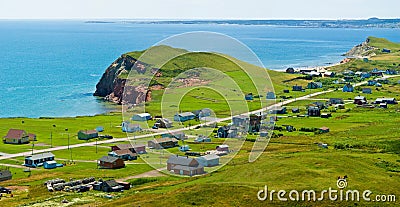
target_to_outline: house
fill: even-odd
[[[105,192],[119,192],[125,189],[123,185],[121,185],[114,180],[106,180],[108,181],[104,181],[95,186],[94,187],[95,190],[97,190]]]
[[[229,146],[227,145],[218,145],[217,147],[216,145],[216,150],[219,151],[225,152],[229,152]]]
[[[372,89],[370,88],[362,88],[362,93],[369,94],[373,93],[372,92]]]
[[[165,118],[160,118],[162,119],[157,119],[157,120],[154,125],[155,126],[158,128],[170,128],[172,127],[172,123],[169,119]]]
[[[12,173],[8,170],[0,170],[0,182],[2,181],[11,180],[12,178]]]
[[[212,112],[212,110],[208,108],[204,108],[200,110],[197,110],[193,111],[193,114],[198,118],[206,117],[211,116]]]
[[[183,146],[179,146],[179,151],[185,152],[190,150],[190,149],[189,145],[181,145]]]
[[[58,165],[56,161],[52,160],[54,161],[47,161],[43,163],[43,167],[46,169],[52,169],[56,168],[60,166],[64,166],[62,164]]]
[[[292,113],[300,113],[300,109],[296,107],[297,108],[292,108]]]
[[[134,153],[140,154],[144,154],[147,153],[145,147],[145,145],[141,144],[133,144],[135,145],[129,144],[120,144],[112,146],[111,145],[111,149],[112,151],[121,150],[127,149]]]
[[[335,72],[328,72],[330,71],[326,72],[323,74],[323,77],[328,77],[332,78],[335,77],[336,73],[335,75]]]
[[[333,105],[336,104],[344,104],[344,102],[342,98],[330,98],[329,100],[329,104]]]
[[[286,108],[287,107],[275,106],[270,110],[271,115],[272,114],[285,114],[287,113]]]
[[[386,48],[383,48],[382,51],[382,53],[391,53],[391,50]]]
[[[54,154],[50,152],[46,152],[46,153],[32,155],[30,156],[26,156],[25,158],[24,165],[28,167],[34,167],[42,166],[44,162],[49,161],[53,161],[55,156],[54,155]]]
[[[162,149],[171,148],[179,146],[178,144],[178,140],[174,138],[158,138],[160,139],[156,139],[148,141],[148,146],[149,148],[158,149]]]
[[[283,90],[283,93],[289,93],[291,92],[287,89]]]
[[[80,130],[78,133],[78,139],[81,140],[88,140],[93,138],[97,138],[98,136],[98,132],[95,130]]]
[[[30,139],[29,135],[28,134],[25,130],[15,129],[9,129],[9,130],[6,136],[3,137],[3,142],[9,144],[24,144],[29,143]]]
[[[302,86],[294,85],[296,86],[292,86],[292,91],[302,91],[303,90]]]
[[[309,89],[313,89],[322,88],[323,84],[320,82],[310,82],[309,84],[308,82],[307,88]]]
[[[110,156],[119,158],[123,160],[137,160],[137,154],[133,152],[129,149],[119,149],[121,150],[117,150],[109,152],[108,155]]]
[[[194,142],[196,143],[205,142],[211,142],[211,138],[201,135],[199,135],[199,136],[195,138]]]
[[[273,92],[267,92],[266,97],[266,99],[276,99],[275,93]]]
[[[204,174],[204,166],[200,164],[199,163],[196,159],[185,156],[171,155],[167,161],[167,170],[172,172],[176,174],[183,175],[192,176],[197,175]]]
[[[321,109],[319,107],[315,106],[309,106],[307,110],[308,117],[309,116],[319,117],[321,115],[320,111]]]
[[[392,69],[387,69],[385,72],[386,75],[397,75],[397,71]]]
[[[195,114],[194,114],[191,112],[185,112],[183,113],[179,113],[178,115],[178,113],[174,115],[174,121],[184,122],[190,120],[194,119],[196,117]]]
[[[209,167],[218,166],[219,164],[219,156],[215,154],[207,154],[209,155],[205,155],[197,158],[196,159],[199,163],[201,165],[205,167]]]
[[[294,68],[290,67],[288,68],[287,68],[285,72],[290,74],[294,74],[295,72]]]
[[[376,85],[377,81],[375,80],[368,80],[367,84],[368,86],[372,86]]]
[[[377,98],[374,103],[377,104],[383,103],[392,104],[397,104],[397,102],[395,98]]]
[[[320,129],[319,127],[319,132],[322,133],[327,133],[331,130],[327,127],[321,127]]]
[[[245,100],[253,100],[253,94],[251,93],[245,95]]]
[[[371,74],[371,76],[383,76],[383,71],[372,71]]]
[[[362,72],[361,74],[361,78],[370,78],[371,76],[371,74],[366,72]]]
[[[238,135],[238,130],[236,126],[231,125],[227,125],[225,126],[219,127],[217,131],[217,134],[219,138],[236,138]]]
[[[125,167],[125,164],[123,160],[117,157],[109,156],[104,156],[100,158],[97,163],[100,168],[107,169],[116,169]]]
[[[187,139],[187,138],[184,132],[182,131],[178,131],[180,132],[174,132],[166,133],[161,135],[163,139],[164,138],[174,138],[179,140],[183,140]]]
[[[354,104],[361,105],[365,104],[367,103],[367,99],[363,96],[358,95],[358,97],[357,95],[354,99]]]
[[[353,92],[354,91],[354,87],[350,84],[346,83],[348,84],[345,84],[344,88],[343,86],[343,92]]]
[[[121,125],[122,127],[122,132],[132,133],[134,132],[141,131],[142,129],[139,124],[133,124],[128,121],[124,121],[124,123],[123,121]]]
[[[310,105],[315,106],[319,107],[318,108],[322,110],[322,109],[326,108],[325,104],[322,102],[314,102]]]
[[[376,83],[375,86],[378,87],[382,87],[382,84],[380,83]]]
[[[152,116],[148,113],[139,113],[141,114],[136,114],[132,116],[131,120],[134,121],[147,121],[152,119]]]

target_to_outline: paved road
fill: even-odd
[[[300,97],[286,100],[282,102],[277,103],[262,109],[257,110],[241,114],[244,115],[249,115],[254,113],[258,113],[270,110],[275,107],[286,105],[293,102],[301,100],[306,100],[312,97],[320,95],[327,93],[333,92],[335,90],[329,90],[325,91],[317,92]],[[161,131],[163,132],[158,132],[150,134],[138,135],[134,137],[116,138],[107,140],[97,141],[97,144],[102,144],[113,143],[132,140],[133,139],[140,139],[160,135],[165,133],[165,131]],[[30,152],[26,152],[11,154],[7,154],[0,156],[0,160],[8,159],[18,157],[31,155],[32,151],[28,151]],[[55,151],[69,149],[68,146],[58,146],[56,147],[38,150],[33,151],[34,154]],[[85,143],[70,145],[69,148],[76,148],[96,145],[96,142],[89,142]],[[231,120],[232,117],[225,117],[227,118],[222,118],[207,122],[207,125],[225,121]],[[169,132],[176,132],[189,130],[189,128],[178,128],[180,129],[169,130]],[[367,81],[362,81],[364,82],[357,83],[353,85],[354,87],[362,85],[367,83]],[[376,78],[375,80],[382,79],[390,77],[396,77],[400,75],[394,75],[392,76],[385,76],[380,78]],[[195,125],[190,128],[193,128],[204,125],[206,124],[198,124],[200,125]]]

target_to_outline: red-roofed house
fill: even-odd
[[[15,129],[9,129],[9,130],[6,136],[3,137],[3,142],[9,144],[22,144],[29,143],[29,136],[27,132],[23,130]]]

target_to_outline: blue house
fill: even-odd
[[[175,114],[174,117],[174,121],[178,121],[183,122],[194,119],[195,118],[195,114],[191,112],[183,112],[185,113]]]
[[[388,69],[385,71],[386,76],[387,75],[396,75],[397,73],[397,71],[396,70]]]
[[[55,156],[54,155],[54,154],[50,152],[45,152],[47,153],[37,154],[25,157],[25,160],[24,165],[28,167],[37,167],[41,166],[47,161],[53,161]]]
[[[369,86],[373,86],[378,82],[376,80],[368,80],[368,81],[367,85]]]
[[[100,126],[98,126],[97,128],[96,126],[96,131],[99,132],[103,132],[104,131],[104,127]]]
[[[190,150],[189,145],[181,145],[183,146],[179,146],[179,150],[183,152],[189,151]]]
[[[139,124],[132,124],[128,121],[124,121],[123,123],[122,121],[122,132],[126,132],[131,133],[135,132],[140,131],[142,130]]]
[[[250,93],[246,95],[245,96],[245,100],[253,100],[253,95],[254,94]]]
[[[266,97],[266,99],[276,99],[275,93],[273,92],[267,92]]]
[[[373,93],[372,92],[372,89],[370,88],[363,88],[362,91],[362,93],[369,94]]]
[[[148,113],[142,113],[134,115],[131,119],[134,121],[146,121],[151,119],[152,118],[150,114]]]
[[[212,110],[208,108],[204,108],[200,110],[197,110],[193,111],[193,114],[197,117],[199,118],[211,116],[212,112]]]
[[[346,84],[343,88],[343,92],[353,92],[354,91],[354,87],[350,84]]]
[[[371,74],[366,72],[363,72],[361,75],[362,78],[370,78],[371,76]]]

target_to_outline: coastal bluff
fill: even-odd
[[[131,100],[130,104],[136,104],[144,102],[151,100],[151,91],[144,87],[140,86],[135,87],[130,85],[128,89],[125,86],[127,80],[127,76],[131,70],[137,70],[139,73],[140,68],[136,66],[140,64],[135,64],[138,60],[126,54],[123,54],[110,65],[103,74],[100,80],[97,84],[95,93],[93,94],[94,96],[103,97],[105,101],[109,101],[118,104],[123,104],[123,100]],[[124,91],[126,91],[125,97],[123,97]]]

